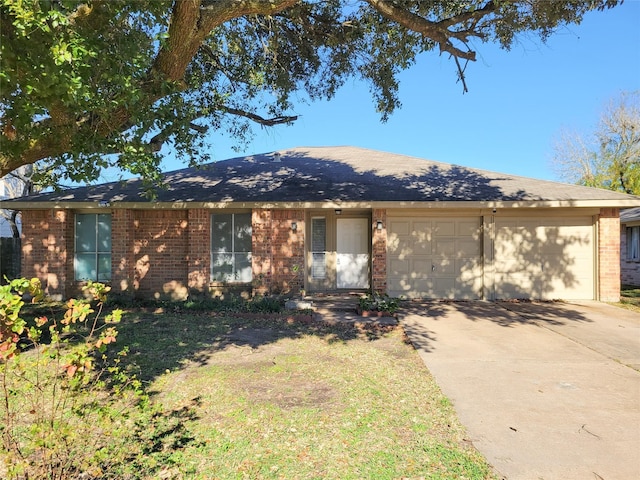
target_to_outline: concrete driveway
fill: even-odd
[[[429,302],[409,305],[401,314],[401,321],[409,337],[444,393],[453,403],[460,419],[467,429],[469,439],[494,467],[498,475],[511,480],[520,479],[640,479],[640,315],[598,302],[564,303],[469,302],[451,303]]]

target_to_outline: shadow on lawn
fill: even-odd
[[[307,314],[258,314],[254,313],[230,314],[214,312],[176,312],[135,310],[126,312],[123,320],[118,326],[118,348],[128,347],[127,361],[139,368],[138,377],[148,383],[165,372],[182,368],[187,364],[206,364],[212,353],[234,346],[257,350],[285,339],[294,339],[306,336],[317,336],[329,343],[350,341],[358,339],[376,340],[395,327],[370,325],[356,326],[349,324],[329,324],[314,320],[312,316]]]

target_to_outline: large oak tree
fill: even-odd
[[[24,165],[37,163],[53,182],[63,179],[87,181],[97,178],[102,168],[115,167],[153,181],[158,179],[159,148],[167,142],[180,158],[193,164],[207,159],[206,132],[213,129],[228,132],[240,145],[254,123],[266,126],[293,122],[292,105],[300,92],[311,99],[330,98],[349,77],[367,81],[382,121],[398,106],[396,74],[413,64],[421,53],[435,50],[452,58],[452,65],[466,90],[465,67],[477,57],[473,45],[495,41],[508,49],[520,33],[535,33],[544,41],[557,27],[580,22],[587,11],[613,7],[622,0],[517,0],[128,0],[0,0],[0,140],[0,177]]]

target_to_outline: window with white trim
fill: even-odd
[[[627,260],[634,261],[640,261],[640,226],[635,226],[631,227],[626,227],[626,238]]]
[[[75,214],[74,276],[76,281],[85,281],[89,280],[103,282],[111,280],[111,214]]]
[[[233,283],[250,283],[252,279],[252,238],[251,213],[212,214],[211,227],[211,279],[216,282]]]
[[[311,253],[312,257],[311,274],[312,279],[326,279],[326,230],[326,217],[313,217],[311,220]]]

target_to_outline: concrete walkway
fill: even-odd
[[[598,302],[570,303],[496,303],[476,302],[444,303],[409,304],[401,313],[401,323],[446,396],[451,399],[471,441],[494,467],[499,476],[509,479],[621,479],[640,479],[640,315]]]

